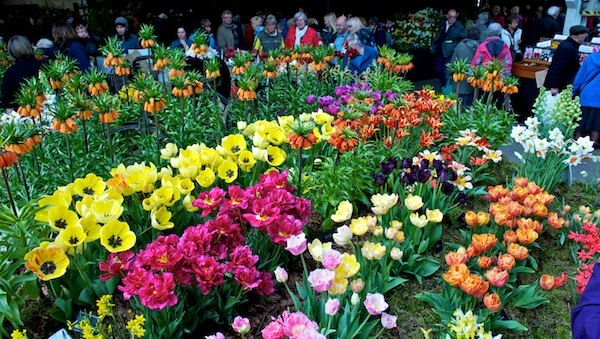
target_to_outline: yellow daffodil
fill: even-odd
[[[70,226],[61,231],[58,236],[67,246],[71,247],[75,247],[83,243],[87,235],[86,234],[82,226],[78,225],[73,225],[75,226]]]
[[[152,209],[150,215],[151,213],[151,226],[156,229],[161,230],[170,229],[174,227],[174,223],[170,220],[172,213],[164,206],[160,206],[162,207]]]
[[[416,213],[411,213],[409,218],[412,224],[417,227],[420,228],[422,228],[426,226],[429,220],[428,220],[426,215],[419,215],[419,214],[415,212]]]
[[[107,294],[102,296],[96,301],[97,309],[97,314],[99,319],[102,319],[107,316],[111,316],[113,314],[112,311],[112,307],[116,305],[112,302],[112,295],[108,294]]]
[[[65,274],[66,270],[69,265],[69,259],[63,250],[59,247],[49,242],[41,242],[39,247],[35,248],[26,254],[24,258],[26,262],[25,266],[31,271],[38,276],[39,279],[46,281],[60,277]]]
[[[135,245],[136,239],[135,233],[131,231],[129,225],[125,222],[114,220],[102,227],[100,239],[101,244],[111,253],[117,253],[125,251],[131,248]]]
[[[133,337],[138,338],[142,338],[145,336],[146,332],[145,327],[144,329],[145,320],[144,316],[140,314],[141,315],[137,315],[132,319],[127,322],[126,328]]]
[[[334,222],[339,223],[344,222],[348,220],[352,217],[353,209],[353,205],[348,200],[344,200],[338,204],[338,207],[335,213],[336,214],[331,215],[331,218]]]
[[[236,164],[231,160],[227,159],[218,167],[217,174],[219,178],[223,180],[227,183],[231,183],[232,182],[237,178],[238,174],[238,168]]]

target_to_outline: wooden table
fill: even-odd
[[[547,70],[551,62],[546,61],[529,59],[524,59],[521,61],[512,63],[512,72],[511,70],[512,75],[522,78],[531,79],[536,79],[535,73],[540,71]]]

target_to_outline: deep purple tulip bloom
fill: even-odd
[[[429,166],[430,165],[429,160],[425,159],[421,159],[420,168],[423,169],[427,169]]]
[[[464,193],[462,192],[458,194],[458,199],[459,203],[464,204],[468,202],[468,196]]]
[[[384,174],[380,173],[375,173],[373,176],[376,185],[381,186],[385,184],[387,182],[388,176]]]
[[[388,175],[396,168],[398,161],[396,158],[391,158],[386,161],[382,162],[380,165],[381,172],[386,175]]]
[[[424,183],[428,181],[431,176],[431,172],[428,170],[421,170],[416,173],[418,173],[417,175],[418,179],[417,180],[422,183]]]
[[[410,168],[412,165],[412,160],[409,158],[403,158],[402,161],[402,168]]]
[[[449,195],[454,191],[454,185],[448,182],[443,182],[441,185],[441,190],[444,194]]]
[[[311,105],[314,104],[314,103],[316,99],[315,95],[308,95],[306,98],[306,100],[307,104]]]

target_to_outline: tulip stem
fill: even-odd
[[[25,189],[25,192],[28,200],[32,199],[31,198],[29,191],[29,188],[27,182],[25,173],[22,166],[20,162],[17,162],[17,171],[18,175],[22,182]]]
[[[67,149],[69,164],[69,169],[71,180],[72,181],[74,180],[73,167],[72,155],[70,143],[69,139],[69,135],[68,133],[64,133],[65,137]]]
[[[155,131],[157,150],[157,156],[158,156],[156,164],[158,165],[160,162],[160,148],[159,129],[159,123],[157,113],[159,112],[156,112],[152,115],[154,115],[155,127]]]
[[[82,130],[84,141],[85,150],[86,154],[89,154],[89,148],[88,141],[86,124],[86,120],[82,119]]]
[[[8,176],[6,172],[4,167],[2,167],[2,172],[5,183],[5,185],[7,189],[8,196],[10,201],[13,212],[16,218],[17,216],[18,218],[18,213],[16,207],[15,202],[13,198],[8,179]]]

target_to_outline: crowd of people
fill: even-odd
[[[547,7],[545,16],[523,17],[518,6],[511,8],[509,16],[504,15],[499,6],[493,6],[490,12],[481,12],[475,24],[467,30],[458,18],[459,14],[457,10],[451,8],[446,15],[446,19],[441,25],[431,45],[431,52],[435,54],[435,70],[442,87],[450,85],[448,65],[458,59],[465,60],[473,66],[484,64],[497,58],[504,66],[505,75],[511,75],[512,63],[523,59],[526,35],[535,42],[546,39],[551,39],[557,34],[562,33],[564,22],[561,18],[561,8],[557,6]],[[560,43],[554,52],[543,85],[550,95],[555,95],[566,89],[568,85],[573,84],[573,95],[579,96],[582,109],[582,119],[576,132],[576,136],[590,136],[596,148],[600,148],[600,100],[596,94],[600,87],[600,60],[596,52],[586,58],[581,68],[579,48],[590,36],[591,31],[587,26],[575,25],[570,27],[568,37]],[[458,84],[458,94],[464,106],[469,106],[473,103],[474,89],[465,79]],[[495,101],[500,104],[504,96],[498,96]]]
[[[363,72],[379,57],[377,47],[390,44],[390,35],[377,17],[365,18],[357,16],[336,15],[333,11],[325,14],[320,22],[301,8],[290,19],[280,12],[259,11],[246,22],[229,10],[222,11],[219,25],[213,30],[211,21],[206,18],[192,20],[184,15],[172,13],[149,17],[151,23],[155,26],[159,41],[174,49],[189,50],[195,35],[202,32],[208,36],[210,47],[221,52],[231,49],[249,50],[259,54],[265,54],[273,50],[304,45],[330,45],[343,56],[351,48],[357,55],[333,60],[357,75]],[[435,69],[442,86],[450,85],[448,64],[457,59],[465,59],[473,65],[482,64],[498,58],[504,65],[505,72],[510,75],[512,63],[522,59],[525,46],[529,46],[542,39],[548,39],[563,31],[564,13],[559,6],[532,8],[526,5],[523,10],[518,6],[508,8],[495,5],[480,9],[474,24],[467,28],[462,22],[456,9],[450,9],[431,44],[431,51],[435,56]],[[554,55],[544,86],[554,94],[573,83],[581,95],[582,106],[596,108],[592,110],[584,109],[584,127],[579,133],[590,134],[593,140],[599,140],[600,121],[594,118],[600,103],[588,96],[589,90],[597,88],[594,79],[583,82],[584,86],[574,80],[580,65],[576,50],[587,37],[589,30],[582,26],[572,28],[568,39],[561,43]],[[84,71],[91,67],[100,47],[106,39],[89,31],[87,21],[71,16],[65,20],[58,20],[52,24],[51,38],[41,38],[34,47],[41,48],[49,59],[59,52],[76,60],[78,67]],[[118,16],[114,21],[114,29],[111,35],[121,41],[124,52],[141,48],[136,31],[141,23],[136,19],[132,22],[123,16]],[[459,96],[467,107],[473,100],[473,88],[464,81],[459,86]],[[14,90],[2,84],[2,100],[5,107],[9,107],[14,98]],[[26,63],[21,63],[19,72],[12,70],[5,78],[5,82],[26,76],[22,69]],[[30,52],[15,53],[15,60],[27,59]],[[15,41],[26,41],[26,37],[20,35]]]

